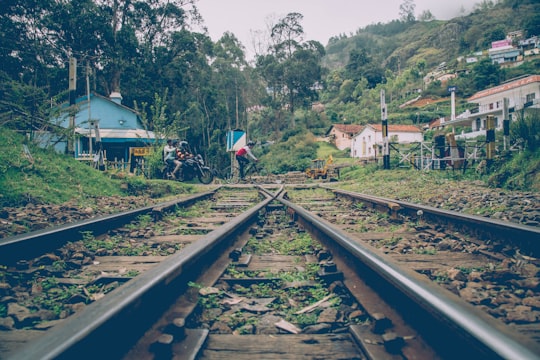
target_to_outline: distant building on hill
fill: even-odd
[[[492,47],[488,51],[489,56],[491,60],[495,63],[502,64],[508,62],[513,62],[517,61],[520,54],[520,50],[512,45],[511,40],[502,40],[498,41],[492,42]]]
[[[354,135],[363,129],[364,125],[352,124],[333,124],[329,129],[326,134],[329,140],[329,142],[334,144],[339,150],[343,150],[351,147],[351,140]]]

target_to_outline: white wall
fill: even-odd
[[[382,145],[383,141],[382,132],[376,132],[373,128],[366,126],[363,131],[353,137],[351,144],[351,157],[356,158],[363,158],[365,159],[383,155],[378,153],[378,147],[376,151],[373,145]],[[389,142],[407,143],[416,142],[423,142],[423,134],[420,132],[415,133],[411,132],[393,132],[388,130]],[[397,141],[393,140],[397,137]]]

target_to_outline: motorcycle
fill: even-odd
[[[197,177],[200,182],[204,184],[209,184],[214,180],[214,175],[210,168],[206,166],[204,161],[201,155],[199,154],[184,160],[182,166],[177,173],[175,178],[172,173],[176,165],[166,164],[163,173],[165,179],[171,179],[181,181],[190,181]]]

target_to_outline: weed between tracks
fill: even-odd
[[[113,233],[98,237],[89,231],[81,232],[81,240],[68,243],[53,254],[46,254],[25,264],[29,269],[9,269],[5,266],[0,266],[0,283],[10,286],[2,289],[5,299],[12,295],[16,302],[10,300],[0,303],[0,318],[7,318],[10,306],[20,306],[19,312],[28,311],[29,315],[19,317],[11,327],[18,329],[30,329],[40,324],[45,328],[47,322],[65,318],[78,311],[88,304],[101,298],[119,286],[121,282],[94,283],[88,284],[89,278],[105,275],[122,278],[132,278],[139,274],[138,270],[122,269],[112,274],[105,274],[88,272],[82,275],[84,267],[93,263],[97,256],[167,256],[185,246],[181,244],[164,244],[141,241],[157,234],[162,234],[166,225],[155,223],[150,215],[140,215],[136,220]],[[198,206],[192,213],[203,213],[203,208]],[[172,222],[177,215],[169,215]],[[206,202],[204,206],[208,207],[211,202]]]
[[[228,267],[224,275],[213,288],[204,288],[192,282],[191,286],[200,288],[198,310],[189,321],[190,327],[207,328],[214,333],[252,334],[263,333],[268,334],[280,332],[276,323],[288,323],[289,331],[307,331],[311,327],[323,332],[339,331],[351,323],[365,323],[369,322],[366,314],[353,299],[340,281],[335,281],[329,284],[320,277],[320,263],[306,261],[306,256],[315,256],[323,249],[321,245],[313,240],[310,235],[290,223],[284,211],[274,211],[267,214],[264,227],[256,229],[242,250],[243,255],[249,255],[268,262],[280,262],[264,268],[245,268],[233,263]]]
[[[138,275],[140,270],[129,269],[129,265],[100,270],[100,257],[129,256],[168,256],[183,248],[186,244],[166,240],[156,239],[156,236],[172,235],[179,233],[199,234],[204,231],[196,228],[197,219],[209,213],[216,202],[231,197],[230,191],[223,191],[216,195],[213,200],[202,201],[187,207],[178,206],[172,213],[167,213],[161,222],[154,222],[151,215],[141,215],[132,222],[101,236],[95,236],[93,232],[82,232],[76,239],[53,252],[28,261],[22,261],[12,267],[0,266],[0,294],[2,298],[0,305],[0,327],[2,331],[22,329],[46,329],[59,320],[64,319],[81,310],[88,304],[100,299],[129,279]],[[246,193],[256,200],[258,195],[256,191],[239,191],[244,202]],[[241,206],[233,208],[241,212]],[[112,206],[120,208],[116,203]]]

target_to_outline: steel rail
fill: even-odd
[[[323,187],[339,195],[344,195],[365,202],[385,206],[385,204],[396,204],[399,206],[398,213],[406,214],[414,218],[421,218],[428,221],[432,221],[449,225],[453,227],[465,227],[479,236],[493,240],[510,241],[515,245],[520,247],[522,253],[536,257],[540,257],[540,228],[479,216],[466,214],[450,210],[446,210],[424,205],[416,204],[398,200],[330,188]],[[421,215],[417,214],[421,211]]]
[[[89,305],[79,313],[69,318],[63,323],[47,332],[15,353],[9,359],[38,359],[111,358],[120,358],[144,333],[174,301],[180,295],[187,290],[189,283],[229,246],[235,239],[235,235],[245,230],[247,226],[257,220],[259,212],[267,206],[277,195],[265,195],[266,199],[222,226],[187,246],[181,251],[166,258],[162,262],[113,291],[104,298]]]
[[[101,216],[73,223],[65,224],[28,233],[0,239],[0,264],[5,265],[14,265],[17,261],[32,259],[60,247],[66,243],[80,240],[82,232],[90,231],[96,236],[103,234],[112,229],[117,228],[136,219],[139,215],[149,214],[153,213],[157,208],[164,210],[173,208],[179,205],[188,205],[192,203],[211,196],[218,190],[217,189],[194,195],[186,198],[173,200],[153,205],[109,215]]]
[[[501,323],[486,315],[478,312],[469,304],[463,301],[455,295],[430,282],[424,281],[418,275],[407,269],[403,269],[389,259],[382,256],[352,239],[348,235],[324,220],[301,207],[280,197],[277,199],[298,215],[307,226],[315,229],[333,240],[351,256],[355,258],[360,266],[365,266],[364,270],[374,272],[376,280],[374,286],[383,286],[383,282],[388,283],[402,295],[411,300],[414,308],[422,309],[425,313],[430,314],[431,319],[426,323],[427,319],[418,314],[416,310],[410,312],[419,316],[418,323],[426,329],[423,333],[432,334],[435,342],[447,352],[464,358],[487,359],[539,359],[540,349],[529,339],[523,339]],[[411,306],[404,303],[397,306]]]

